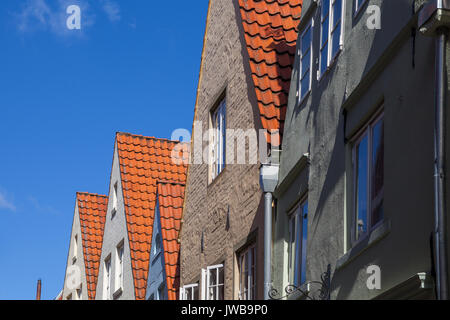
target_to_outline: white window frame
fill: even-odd
[[[361,11],[362,13],[362,9],[364,6],[368,1],[369,0],[354,0],[354,17],[358,16]]]
[[[380,121],[384,121],[384,111],[380,111],[376,113],[358,133],[352,144],[352,173],[353,177],[352,194],[353,206],[351,224],[351,242],[353,246],[365,239],[371,232],[383,223],[383,218],[375,224],[372,224],[372,198],[371,200],[372,178],[371,172],[372,166],[372,147],[373,139],[372,135],[373,129]],[[368,141],[367,149],[368,155],[367,164],[369,172],[368,171],[367,187],[367,206],[366,211],[367,231],[358,237],[358,229],[357,186],[357,176],[356,172],[357,168],[357,158],[356,151],[361,142],[367,135]]]
[[[103,283],[103,300],[110,300],[111,296],[111,255],[110,255],[104,260],[104,264]]]
[[[195,288],[199,289],[199,283],[196,283],[192,284],[184,285],[184,286],[180,288],[179,299],[181,300],[198,300],[199,297],[196,298],[198,299],[195,299],[194,295],[195,291]],[[187,296],[190,295],[190,297]]]
[[[218,300],[219,294],[219,290],[223,290],[223,295],[224,293],[224,283],[219,283],[220,277],[219,278],[220,270],[222,268],[224,273],[225,272],[224,268],[224,264],[219,264],[217,265],[209,266],[205,269],[202,269],[202,300]],[[212,270],[216,270],[217,274],[217,284],[213,285],[210,285],[210,271]],[[215,291],[216,295],[214,299],[210,299],[210,297],[209,292],[211,288],[217,288]],[[225,279],[225,273],[224,275],[224,281]]]
[[[300,43],[299,52],[299,73],[298,77],[299,81],[298,85],[298,89],[299,105],[304,101],[311,91],[312,84],[313,62],[313,52],[314,54],[313,48],[314,24],[314,20],[312,17],[301,33],[300,40],[299,38]],[[309,73],[309,82],[308,89],[302,96],[303,64],[303,56],[308,53],[304,51],[302,47],[302,40],[305,35],[310,30],[310,40],[308,49],[310,54]]]
[[[122,240],[116,248],[116,257],[115,278],[115,292],[114,294],[115,296],[119,294],[119,292],[122,292],[123,288],[123,273],[124,265],[123,261],[124,253],[124,241]]]
[[[305,221],[304,214],[304,210],[306,206],[306,214],[308,217],[308,198],[304,197],[289,214],[288,221],[288,275],[289,283],[298,287],[306,282],[306,275],[304,279],[302,277],[303,271],[306,271],[307,240],[303,242],[303,235],[304,227],[303,222]],[[306,218],[306,222],[308,225],[308,218]],[[308,230],[306,230],[307,234]]]
[[[220,101],[216,108],[211,112],[211,127],[213,132],[212,136],[211,151],[211,182],[224,170],[226,162],[226,105],[227,105],[225,95]]]
[[[320,36],[319,53],[319,57],[318,80],[322,79],[323,77],[336,60],[337,57],[342,50],[343,46],[344,29],[345,7],[345,0],[329,0],[328,14],[325,18],[323,14],[324,4],[324,0],[321,1],[320,16]],[[335,54],[332,53],[333,47],[333,37],[334,33],[340,24],[339,48]],[[333,26],[334,18],[334,6],[337,1],[341,1],[341,9],[339,21]],[[327,59],[326,68],[322,71],[322,52],[326,44],[327,48]],[[323,24],[326,18],[328,19],[328,24],[327,39],[324,45],[323,42]]]
[[[239,275],[239,300],[255,300],[257,291],[256,284],[256,271],[257,266],[256,261],[256,244],[252,244],[240,253],[238,257]],[[242,280],[245,276],[246,285],[247,286],[243,288],[244,283],[242,283]],[[243,263],[245,264],[243,267]]]

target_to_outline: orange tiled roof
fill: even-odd
[[[161,230],[165,263],[166,279],[169,300],[177,300],[178,298],[180,276],[179,261],[180,245],[178,241],[182,217],[185,185],[168,182],[158,182],[158,199],[161,224]]]
[[[239,0],[240,9],[247,48],[250,60],[250,66],[258,103],[263,128],[269,130],[279,130],[281,136],[283,131],[288,99],[292,67],[294,62],[297,37],[297,27],[300,21],[302,5],[302,0]]]
[[[88,298],[91,300],[95,299],[96,289],[103,238],[108,196],[86,193],[77,193],[77,200],[82,238],[82,242],[87,282]]]
[[[172,149],[180,142],[134,135],[123,133],[117,133],[116,138],[121,175],[129,241],[136,299],[140,300],[145,299],[145,295],[148,273],[155,205],[156,201],[157,181],[161,180],[185,183],[186,179],[187,164],[175,164],[172,160],[171,155]]]

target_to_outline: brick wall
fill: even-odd
[[[224,170],[213,182],[208,185],[208,164],[192,164],[189,168],[185,202],[184,221],[181,234],[181,285],[192,283],[200,280],[201,268],[225,262],[225,299],[237,298],[238,287],[237,276],[237,263],[235,257],[235,251],[246,244],[249,234],[256,234],[257,250],[257,270],[258,296],[262,298],[263,269],[263,200],[259,185],[259,165],[227,165]],[[220,95],[226,90],[226,105],[227,128],[246,130],[252,128],[257,130],[261,128],[254,89],[250,78],[248,58],[243,42],[240,18],[236,2],[228,0],[211,0],[208,29],[204,50],[202,79],[199,85],[198,100],[195,120],[203,122],[203,132],[209,129],[209,119],[210,109],[215,106]],[[226,229],[227,213],[229,209],[230,229]],[[201,237],[204,232],[204,250],[201,254]]]

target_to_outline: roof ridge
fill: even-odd
[[[127,136],[136,137],[147,139],[155,140],[164,141],[175,143],[183,143],[183,141],[171,140],[172,139],[163,138],[159,138],[152,136],[147,136],[136,134],[126,132],[122,132],[118,131],[117,133],[116,131],[116,136],[119,135]]]
[[[88,195],[107,198],[109,197],[106,195],[94,193],[86,192],[76,192],[77,196],[78,194],[83,195]]]

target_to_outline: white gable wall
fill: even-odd
[[[81,300],[88,300],[87,282],[82,243],[82,238],[80,221],[78,207],[78,201],[76,201],[69,248],[63,291],[63,300],[67,300],[70,295],[75,300],[77,296],[77,289],[81,288]],[[74,258],[74,240],[76,234],[78,239],[77,244],[76,260]]]
[[[113,161],[110,184],[109,197],[104,233],[96,293],[96,300],[103,300],[104,276],[104,264],[105,260],[109,255],[111,258],[111,271],[110,294],[109,299],[126,300],[135,300],[134,280],[132,272],[130,251],[129,244],[126,221],[122,187],[120,176],[120,171],[118,155],[117,144],[115,144]],[[114,298],[114,294],[118,289],[115,284],[116,271],[117,247],[122,240],[124,244],[123,263],[123,284],[122,293]],[[114,186],[117,181],[117,211],[113,219],[112,215]]]

